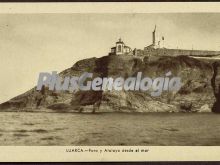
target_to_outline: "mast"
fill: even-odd
[[[152,33],[152,43],[154,47],[156,44],[156,24],[154,30]]]

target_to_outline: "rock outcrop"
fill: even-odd
[[[213,106],[212,109],[212,111],[216,113],[220,113],[220,62],[214,62],[213,65],[214,74],[213,75],[212,82],[213,92],[215,96],[216,100],[216,101]]]
[[[217,88],[216,84],[220,84],[217,82],[219,71],[215,70],[215,76],[213,76],[213,68],[219,68],[217,67],[213,67],[211,63],[192,58],[187,56],[169,57],[150,57],[141,58],[133,56],[117,56],[113,55],[99,58],[92,58],[79,61],[70,68],[63,71],[59,74],[61,77],[74,76],[80,76],[82,73],[87,72],[93,73],[93,77],[111,77],[115,78],[120,76],[125,78],[130,77],[135,77],[138,72],[142,72],[142,77],[151,77],[153,78],[163,76],[168,72],[171,71],[173,75],[181,77],[182,85],[181,89],[177,92],[163,92],[161,96],[157,97],[152,97],[149,92],[135,91],[78,91],[73,93],[66,91],[59,92],[49,91],[46,87],[44,91],[36,91],[36,87],[23,94],[16,97],[0,105],[0,109],[19,109],[19,110],[38,107],[38,106],[56,110],[61,110],[81,112],[205,112],[211,112],[211,107],[215,112],[219,107],[219,85]],[[216,98],[218,102],[214,102]],[[215,92],[213,94],[213,87]]]

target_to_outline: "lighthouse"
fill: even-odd
[[[152,33],[152,44],[154,48],[156,45],[156,24],[154,30]]]

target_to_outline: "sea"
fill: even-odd
[[[43,112],[39,112],[0,112],[0,145],[3,146],[216,146],[220,145],[220,115],[212,113],[97,113],[93,114],[89,113],[75,113]]]

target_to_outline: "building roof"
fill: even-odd
[[[131,49],[130,47],[125,45],[124,47],[126,48],[130,48]]]
[[[124,44],[124,43],[121,39],[121,38],[118,39],[120,40],[115,43],[117,44],[119,43]]]

